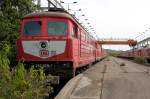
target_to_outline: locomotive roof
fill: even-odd
[[[68,18],[72,20],[86,31],[80,23],[74,18],[73,17],[72,15],[67,12],[63,11],[48,11],[44,12],[36,12],[25,15],[23,18],[34,17],[40,17],[44,16],[51,17],[55,17]],[[87,31],[87,33],[88,33],[88,32]],[[92,35],[92,37],[93,37],[93,36]]]
[[[53,17],[58,17],[67,18],[71,19],[75,21],[74,19],[69,13],[65,12],[52,11],[49,11],[45,12],[37,12],[29,14],[25,16],[24,17],[24,18],[37,16],[40,17],[44,16]]]

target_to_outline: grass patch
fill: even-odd
[[[142,57],[137,57],[135,59],[134,57],[134,61],[137,63],[142,64],[147,64],[148,63],[146,59]]]

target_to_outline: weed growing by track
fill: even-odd
[[[6,44],[5,43],[0,51],[0,99],[36,99],[34,98],[38,99],[46,95],[48,95],[48,92],[52,92],[52,87],[47,88],[47,83],[45,75],[42,68],[38,70],[34,69],[34,67],[33,67],[28,71],[24,69],[24,67],[23,63],[19,62],[14,68],[10,68],[10,62],[8,58],[9,57],[7,57],[10,51],[10,46]]]
[[[146,59],[142,57],[135,57],[134,60],[136,63],[143,64],[147,64],[148,63]]]

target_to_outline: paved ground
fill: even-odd
[[[100,62],[94,66],[83,73],[83,76],[77,86],[72,93],[72,94],[70,97],[70,99],[150,99],[150,74],[148,74],[149,68],[132,62],[125,60],[117,58],[111,57],[108,58],[110,59],[106,59],[101,62]],[[125,63],[125,66],[120,66],[121,63]]]

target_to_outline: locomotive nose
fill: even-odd
[[[50,40],[52,41],[44,40],[35,40],[33,41],[22,41],[23,49],[25,54],[26,53],[28,55],[38,58],[49,58],[56,55],[63,54],[65,53],[66,43],[66,41],[58,41]],[[28,59],[30,59],[29,57]]]

